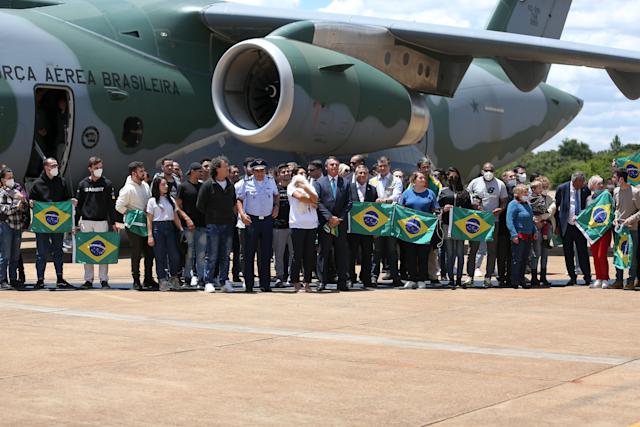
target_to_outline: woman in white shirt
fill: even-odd
[[[179,219],[175,201],[168,193],[169,187],[165,178],[158,177],[153,180],[151,188],[151,195],[146,208],[148,229],[152,231],[148,237],[148,245],[153,247],[156,263],[156,271],[160,286],[160,291],[167,291],[171,288],[176,289],[180,287],[179,273],[180,267],[180,257],[178,249],[178,230],[182,233],[183,229]]]
[[[293,246],[293,257],[290,277],[296,292],[300,291],[300,268],[303,268],[304,277],[303,281],[305,292],[310,292],[311,278],[316,254],[315,245],[318,224],[317,207],[318,196],[315,190],[303,175],[295,175],[287,188],[287,192],[290,206],[289,221]]]

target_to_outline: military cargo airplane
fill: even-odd
[[[463,29],[363,17],[263,8],[210,0],[0,0],[0,162],[12,165],[18,177],[29,180],[41,173],[41,161],[46,155],[58,158],[63,175],[73,183],[86,174],[86,159],[92,154],[104,158],[110,178],[124,178],[128,161],[141,160],[151,166],[164,157],[191,160],[224,153],[234,161],[248,155],[259,155],[270,160],[305,160],[327,154],[388,153],[396,165],[411,165],[426,152],[438,165],[457,165],[466,176],[477,172],[480,161],[490,160],[502,165],[535,148],[564,128],[580,112],[583,101],[545,83],[551,63],[604,68],[627,98],[636,99],[640,96],[640,55],[633,52],[559,41],[572,0],[500,0],[486,30]]]

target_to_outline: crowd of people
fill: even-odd
[[[255,292],[257,264],[257,286],[264,293],[283,286],[311,293],[314,276],[317,280],[316,291],[348,291],[355,288],[374,288],[382,284],[409,289],[433,287],[465,288],[477,286],[474,280],[486,256],[482,287],[550,287],[547,264],[552,241],[560,239],[569,279],[565,286],[577,285],[579,273],[589,287],[635,290],[638,285],[638,225],[640,218],[640,189],[630,186],[626,169],[615,169],[610,179],[574,172],[570,181],[557,186],[554,198],[549,193],[552,183],[544,176],[528,174],[524,165],[504,172],[499,179],[492,163],[483,164],[480,175],[466,184],[457,168],[435,169],[429,158],[420,159],[411,175],[392,168],[389,159],[381,156],[369,169],[364,155],[353,155],[347,165],[333,157],[303,165],[291,162],[271,167],[262,159],[247,158],[241,167],[233,165],[223,156],[191,163],[185,174],[173,159],[163,159],[159,173],[149,174],[142,162],[131,162],[124,186],[117,193],[112,182],[105,177],[103,160],[92,156],[88,162],[88,176],[81,181],[74,192],[60,176],[56,158],[46,158],[41,176],[26,191],[6,164],[0,170],[0,286],[19,290],[27,285],[21,254],[22,233],[30,226],[32,202],[59,202],[72,200],[75,207],[74,232],[100,232],[125,230],[130,245],[132,288],[136,290],[167,290],[200,289],[208,293],[234,291],[234,284],[242,284],[244,292]],[[428,244],[407,243],[394,238],[351,233],[348,214],[354,202],[398,205],[439,216],[438,229]],[[608,252],[612,238],[611,230],[591,246],[596,272],[592,279],[587,240],[576,224],[576,217],[603,192],[611,191],[615,204],[614,227],[628,227],[633,240],[632,262],[625,282],[624,271],[616,268],[615,281],[610,281]],[[64,280],[63,233],[36,233],[36,289],[45,287],[45,268],[50,257],[54,264],[57,288],[94,288],[94,265],[84,265],[84,283],[76,287]],[[484,242],[452,239],[448,232],[453,207],[491,212],[496,220],[492,240]],[[109,288],[109,265],[98,265],[99,287]],[[273,260],[276,277],[270,274]],[[143,273],[139,265],[144,258]]]

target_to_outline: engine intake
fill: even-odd
[[[243,142],[277,150],[302,152],[312,154],[370,152],[397,146],[418,143],[424,136],[429,126],[429,115],[423,95],[407,91],[405,87],[382,72],[356,59],[340,53],[309,44],[277,37],[248,40],[234,45],[221,58],[214,73],[212,85],[213,104],[218,117],[230,133]]]

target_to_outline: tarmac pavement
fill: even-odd
[[[347,425],[474,425],[630,425],[640,420],[640,330],[636,326],[640,292],[590,289],[580,286],[545,289],[398,290],[390,288],[343,293],[293,293],[290,288],[269,293],[205,294],[201,292],[137,292],[124,290],[0,292],[0,391],[4,397],[0,418],[1,425]],[[130,286],[128,259],[111,268],[111,285]],[[78,286],[82,283],[82,265],[65,265],[65,279]],[[550,259],[550,271],[564,271],[563,258],[555,256]],[[556,285],[567,281],[566,275],[553,275]],[[27,264],[27,277],[34,276],[33,264]],[[48,266],[48,278],[54,280],[53,265]]]

